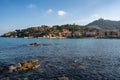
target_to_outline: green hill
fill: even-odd
[[[110,30],[115,29],[119,29],[120,31],[120,21],[115,21],[109,20],[105,20],[101,18],[92,22],[85,26],[96,26],[102,29],[109,29]]]

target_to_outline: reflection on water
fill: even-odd
[[[111,80],[115,79],[119,80],[120,78],[120,52],[120,42],[119,40],[95,39],[36,39],[8,38],[0,38],[0,45],[1,43],[0,50],[0,74],[0,79],[4,79],[17,80],[22,80],[26,79],[31,80],[56,80],[60,79],[59,77],[67,76],[70,80],[81,80],[85,79],[102,80],[107,80],[107,79]],[[20,62],[28,60],[32,60],[33,59],[39,59],[40,68],[36,70],[31,70],[23,72],[17,72],[9,73],[5,73],[4,68],[11,64],[15,64]],[[28,45],[31,43],[37,42],[36,41],[40,43],[41,44],[53,44],[50,46],[45,46],[43,45],[35,47]]]

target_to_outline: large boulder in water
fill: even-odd
[[[40,60],[31,60],[23,62],[13,65],[9,66],[9,72],[19,72],[23,71],[32,70],[36,69],[40,67],[40,66],[41,65],[36,63]]]
[[[29,44],[32,46],[37,46],[41,45],[37,42]]]

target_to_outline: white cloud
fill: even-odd
[[[52,9],[48,9],[47,13],[52,13],[54,11]]]
[[[56,13],[60,16],[63,16],[67,14],[65,11],[60,10]]]
[[[26,7],[31,9],[33,8],[36,8],[36,5],[32,4],[30,4]]]

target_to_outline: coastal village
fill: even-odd
[[[0,0],[0,46],[0,80],[120,80],[120,0]]]
[[[12,32],[9,32],[2,35],[2,37],[16,37],[20,38],[18,37],[25,38],[120,38],[120,31],[118,30],[105,30],[100,28],[96,26],[92,26],[86,27],[88,26],[82,26],[74,24],[70,25],[72,24],[68,24],[59,26],[58,25],[50,27],[51,26],[42,25],[44,26],[38,26],[32,27],[25,29],[20,30],[16,30]]]

